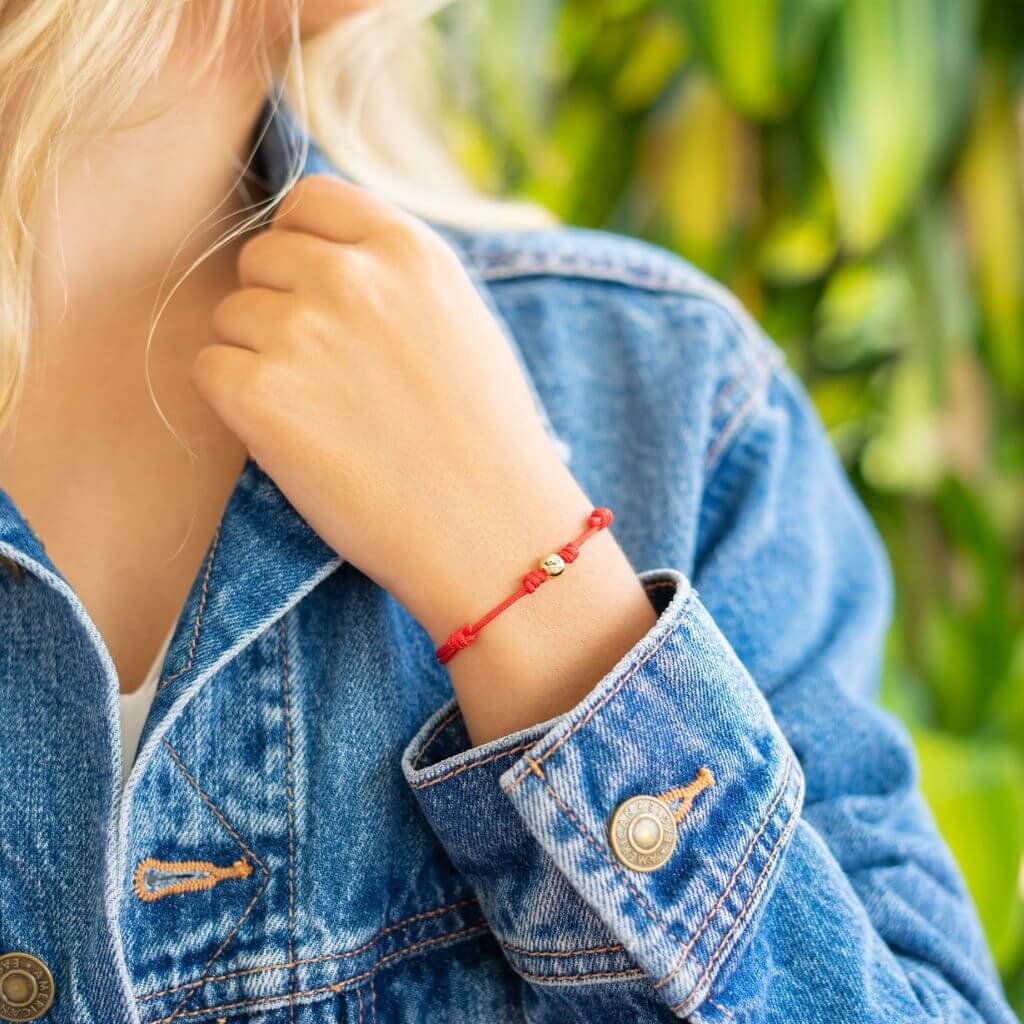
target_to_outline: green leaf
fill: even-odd
[[[981,739],[962,739],[935,732],[917,732],[915,739],[920,759],[923,789],[941,830],[964,873],[998,965],[1006,968],[1017,961],[1024,938],[1024,917],[1019,882],[1024,845],[1024,761],[1014,748]]]
[[[896,263],[881,261],[855,261],[840,267],[828,279],[817,310],[816,352],[824,364],[831,367],[848,367],[858,362],[900,350],[906,339],[905,323],[911,292],[905,269]]]
[[[636,189],[660,238],[699,265],[714,272],[722,270],[736,232],[744,217],[745,181],[742,174],[749,165],[752,140],[740,120],[727,105],[710,79],[702,74],[691,74],[684,80],[658,118],[649,125]]]
[[[677,5],[691,30],[704,59],[729,102],[741,113],[757,119],[775,119],[790,111],[803,92],[811,76],[822,38],[839,4],[839,0],[677,0]]]
[[[842,239],[849,249],[863,253],[876,247],[906,215],[919,188],[927,181],[959,125],[970,89],[973,64],[974,4],[969,0],[938,4],[927,0],[846,0],[826,53],[823,77],[815,94],[815,131],[834,189]]]
[[[980,291],[985,322],[985,344],[998,382],[1017,395],[1024,393],[1024,193],[1022,187],[1024,164],[1006,66],[996,65],[984,76],[978,112],[959,167],[959,188],[968,225],[968,240],[972,250],[976,280]]]

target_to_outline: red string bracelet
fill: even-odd
[[[519,589],[493,608],[474,624],[464,626],[453,632],[435,652],[436,658],[441,664],[445,664],[459,652],[472,644],[483,628],[518,600],[532,593],[550,578],[558,576],[579,556],[579,547],[594,534],[613,522],[613,514],[609,508],[597,507],[589,515],[587,528],[558,551],[547,556],[540,563],[539,567],[526,574]]]

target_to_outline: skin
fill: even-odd
[[[184,599],[247,451],[328,544],[401,601],[438,643],[502,599],[541,558],[580,532],[594,503],[559,459],[543,429],[512,351],[447,245],[423,223],[364,190],[324,176],[306,177],[282,202],[270,228],[219,254],[194,273],[164,315],[150,364],[156,393],[172,421],[198,452],[193,466],[153,412],[141,370],[153,290],[183,234],[230,189],[231,157],[242,153],[264,93],[259,73],[241,60],[151,126],[96,143],[76,165],[62,170],[60,214],[42,222],[39,349],[50,357],[33,363],[15,437],[0,438],[3,480],[92,615],[112,652],[125,690],[135,686]],[[576,704],[654,623],[654,612],[611,528],[594,536],[568,571],[497,619],[447,666],[472,739],[478,744],[549,718]],[[367,3],[316,0],[305,5],[303,31],[315,31]],[[67,307],[45,257],[64,249]],[[103,209],[109,243],[97,257],[95,209]],[[183,146],[191,154],[188,162],[167,158]]]

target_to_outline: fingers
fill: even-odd
[[[338,246],[320,237],[292,230],[280,229],[273,231],[261,231],[247,240],[241,249],[238,258],[238,275],[243,287],[262,288],[280,291],[293,291],[303,281],[316,274],[318,268],[329,263],[335,263],[343,257]]]
[[[225,344],[257,352],[265,351],[280,337],[282,326],[290,323],[295,319],[297,306],[290,293],[257,287],[251,287],[232,292],[215,307],[211,322],[214,333],[219,341]]]
[[[365,240],[390,225],[413,220],[410,216],[388,202],[364,189],[330,175],[314,174],[302,178],[281,201],[271,224],[271,229],[307,233],[338,243],[355,244]]]
[[[260,357],[251,351],[231,345],[214,344],[201,349],[196,356],[192,368],[192,378],[202,398],[230,426],[235,426],[252,392],[259,369]]]

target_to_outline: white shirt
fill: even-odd
[[[161,646],[146,677],[135,690],[120,693],[120,719],[122,754],[122,788],[126,781],[134,759],[141,733],[154,697],[161,674],[163,663],[173,632],[173,626]]]

